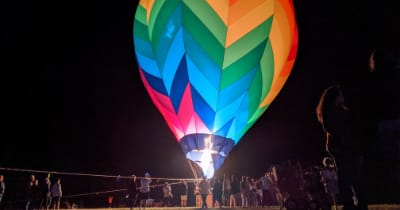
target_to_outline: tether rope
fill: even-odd
[[[0,170],[8,171],[23,172],[36,173],[55,174],[61,175],[80,176],[86,176],[97,177],[108,178],[125,179],[129,179],[132,177],[130,176],[113,175],[95,174],[88,173],[68,172],[50,171],[40,170],[24,169],[10,168],[0,167]],[[151,179],[169,180],[174,181],[178,181],[182,180],[187,181],[198,181],[198,179],[186,178],[175,178],[155,177],[151,177]],[[147,178],[140,176],[136,176],[136,178],[140,179],[143,178]]]

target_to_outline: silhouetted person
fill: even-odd
[[[324,190],[330,204],[330,205],[334,205],[335,209],[337,209],[337,195],[339,194],[338,179],[334,163],[332,161],[329,157],[325,157],[323,160],[323,166],[324,166],[320,173],[321,173],[321,181],[324,186]]]
[[[240,186],[241,200],[241,204],[242,208],[247,208],[249,205],[248,201],[250,189],[249,181],[249,177],[243,176],[242,175],[242,180],[240,182]]]
[[[147,199],[149,199],[150,189],[150,184],[152,181],[151,177],[149,173],[145,173],[145,177],[141,179],[140,180],[140,195],[139,193],[140,204],[139,208],[143,207],[144,208],[145,208]]]
[[[210,183],[206,178],[206,176],[203,176],[203,178],[200,182],[198,186],[199,188],[199,192],[201,196],[202,200],[202,204],[201,208],[207,208],[207,204],[206,199],[208,195],[210,192],[211,187]]]
[[[264,176],[260,178],[260,179],[262,186],[262,206],[271,206],[272,204],[272,197],[273,199],[272,192],[272,178],[270,174],[270,171],[266,171],[268,172],[265,172]]]
[[[40,202],[42,197],[41,195],[41,191],[39,183],[39,180],[37,179],[36,178],[32,189],[33,193],[32,201],[31,205],[33,209],[39,209],[40,207]]]
[[[56,182],[57,183],[54,183],[51,189],[52,203],[53,209],[60,209],[61,199],[62,195],[61,180],[59,177]]]
[[[220,209],[223,205],[222,200],[223,187],[222,189],[222,183],[220,179],[216,177],[214,177],[214,181],[212,189],[213,199],[213,207],[215,207],[217,202],[218,202],[218,207],[220,207]]]
[[[400,172],[400,79],[400,48],[399,44],[390,43],[390,45],[378,47],[370,56],[370,71],[364,83],[361,94],[363,94],[362,100],[359,106],[363,108],[360,114],[361,118],[360,122],[364,125],[358,133],[364,137],[365,141],[371,142],[369,146],[369,153],[373,158],[369,159],[373,175],[380,178],[377,189],[372,192],[377,193],[371,197],[378,200],[378,202],[400,202]]]
[[[25,209],[27,210],[31,208],[33,208],[32,207],[34,200],[35,185],[36,179],[34,175],[30,175],[29,178],[29,179],[26,185],[26,198]]]
[[[380,123],[381,121],[400,120],[400,50],[400,46],[392,46],[388,47],[381,47],[377,49],[371,54],[369,66],[370,68],[370,80],[368,83],[372,82],[372,84],[365,84],[369,85],[370,89],[366,91],[370,98],[371,105],[368,111],[374,116],[370,116]]]
[[[231,181],[229,175],[225,174],[224,173],[223,182],[222,180],[223,186],[223,202],[225,206],[229,206],[229,202],[231,190]]]
[[[163,193],[163,205],[161,206],[167,206],[167,207],[171,205],[171,201],[173,196],[172,193],[171,185],[167,182],[165,182],[163,188],[162,187]]]
[[[366,192],[362,190],[363,170],[362,157],[360,147],[357,142],[353,137],[353,127],[349,108],[345,105],[345,99],[341,87],[338,85],[333,85],[324,90],[316,110],[317,118],[321,124],[326,136],[326,150],[331,157],[337,167],[338,173],[338,178],[340,191],[343,201],[343,210],[354,209],[367,209],[364,193]]]
[[[234,175],[232,175],[231,178],[231,188],[229,202],[229,206],[230,208],[234,208],[237,207],[238,204],[241,197],[240,192],[240,182],[236,176]]]
[[[0,210],[1,208],[1,203],[3,196],[5,192],[5,188],[4,177],[3,175],[0,175]]]
[[[153,182],[156,182],[151,186],[153,187],[150,192],[150,197],[154,199],[154,202],[158,203],[162,203],[163,199],[163,192],[162,187],[163,189],[163,184],[160,179],[157,179]]]
[[[40,188],[40,204],[39,208],[42,209],[49,209],[51,202],[51,183],[49,179],[49,178],[46,177],[44,180],[44,182],[40,185],[39,190]]]
[[[284,205],[284,201],[279,184],[280,177],[278,177],[278,170],[277,166],[271,166],[269,170],[270,171],[270,175],[272,183],[271,182],[272,192],[273,192],[272,195],[275,199],[276,202],[280,207],[282,209]]]
[[[128,195],[126,196],[128,199],[128,204],[131,210],[132,209],[133,209],[136,204],[138,197],[138,193],[137,186],[138,186],[136,181],[136,177],[135,175],[131,175],[131,178],[129,179],[128,188]]]
[[[188,185],[186,181],[184,180],[180,180],[180,183],[178,185],[178,191],[180,198],[180,205],[181,207],[185,207],[187,206],[188,194]]]

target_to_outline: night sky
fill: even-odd
[[[180,147],[161,116],[152,103],[141,82],[134,55],[132,35],[133,21],[137,1],[131,0],[106,1],[102,0],[93,1],[62,0],[21,3],[16,3],[4,18],[5,22],[2,32],[2,48],[6,64],[2,69],[2,132],[0,152],[0,167],[120,175],[141,174],[147,171],[154,177],[180,177],[191,178],[192,174]],[[299,30],[299,49],[295,66],[285,86],[269,108],[232,151],[221,170],[233,173],[260,176],[273,163],[279,163],[289,159],[301,161],[308,164],[320,164],[323,154],[324,134],[315,117],[315,109],[322,91],[330,85],[339,82],[345,87],[349,96],[355,95],[363,74],[368,74],[367,65],[369,55],[376,46],[389,43],[399,37],[399,17],[394,1],[344,1],[294,0]],[[108,182],[97,178],[94,182],[84,178],[66,176],[62,178],[81,187],[65,186],[65,193],[88,192],[99,189],[114,189]],[[349,97],[349,103],[357,104],[356,97]],[[24,172],[15,175],[28,176]]]

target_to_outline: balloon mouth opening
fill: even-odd
[[[215,172],[214,169],[214,162],[211,156],[216,154],[216,151],[208,150],[210,149],[206,149],[204,150],[194,150],[187,153],[186,154],[186,158],[191,160],[199,166],[202,170],[203,175],[207,177],[207,178],[211,178],[213,177]]]
[[[234,146],[234,141],[230,139],[223,137],[215,135],[209,134],[191,134],[186,136],[181,139],[180,144],[187,158],[197,164],[202,170],[202,175],[208,178],[213,178],[214,174],[222,165],[225,159]]]

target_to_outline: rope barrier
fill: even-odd
[[[116,192],[127,191],[127,189],[118,189],[116,190],[112,190],[96,192],[84,193],[69,195],[62,196],[62,199],[69,198],[84,196],[93,195],[97,195],[111,193]],[[23,203],[27,202],[27,199],[17,199],[19,200],[7,201],[4,203],[10,204]],[[37,199],[32,199],[29,201],[33,202],[36,202],[41,201],[41,198]]]
[[[131,179],[131,176],[111,175],[96,174],[86,173],[68,172],[52,171],[42,170],[24,169],[12,168],[0,167],[0,171],[11,171],[15,172],[34,173],[56,174],[60,175],[81,176],[99,177],[106,178],[127,179]],[[63,196],[63,198],[70,198],[83,196],[96,195],[111,193],[118,192],[127,191],[127,189],[118,189],[116,190],[111,190],[95,192],[83,193]],[[196,182],[200,181],[198,179],[178,178],[151,177],[151,179],[155,180],[160,179],[158,180],[173,181],[177,181],[179,182],[174,182],[168,184],[170,185],[176,185],[181,183],[181,179],[187,182]],[[26,199],[22,199],[20,200],[15,200],[12,202],[6,202],[4,203],[12,204],[24,202],[26,202]],[[165,185],[165,183],[160,183],[162,184],[155,184],[148,186],[151,188],[161,187]],[[135,177],[139,179],[144,178],[148,178],[146,177]],[[140,187],[137,188],[140,189]]]
[[[106,194],[116,192],[128,191],[128,189],[118,189],[114,190],[111,190],[96,192],[83,193],[70,195],[66,195],[62,196],[63,200],[65,198],[70,198],[83,196],[94,195]],[[159,184],[155,185],[150,185],[150,188],[161,187],[165,185],[166,184]],[[26,202],[26,199],[20,199],[22,200],[18,200],[11,202],[6,202],[9,203]],[[173,183],[169,183],[169,185],[174,185],[182,183],[180,182],[177,182]],[[35,199],[31,201],[38,201],[40,200]],[[139,189],[140,189],[140,187],[136,188]]]
[[[81,196],[94,195],[104,194],[116,192],[127,191],[127,189],[119,189],[115,190],[111,190],[107,191],[95,192],[85,193],[70,195],[63,196],[62,198],[66,198],[77,197]]]
[[[131,176],[111,175],[96,174],[86,173],[68,172],[50,171],[40,170],[24,169],[8,168],[0,167],[0,170],[8,171],[21,172],[37,173],[54,174],[62,175],[79,176],[84,176],[97,177],[108,178],[125,179],[129,179],[132,177]],[[175,178],[155,177],[151,177],[151,179],[169,180],[172,181],[178,181],[182,180],[187,181],[199,181],[199,179],[185,178]],[[136,178],[140,179],[148,177],[145,177],[137,176]]]
[[[90,195],[96,195],[109,193],[116,192],[126,191],[129,189],[116,189],[118,190],[113,190],[103,191],[97,192],[85,193],[70,195],[63,196],[63,198],[67,198],[74,197]],[[162,187],[166,184],[158,184],[154,185],[150,185],[150,188],[161,187]],[[169,183],[169,185],[174,185],[182,183],[180,182],[177,182],[173,183]],[[136,189],[140,189],[140,187],[139,187]]]

